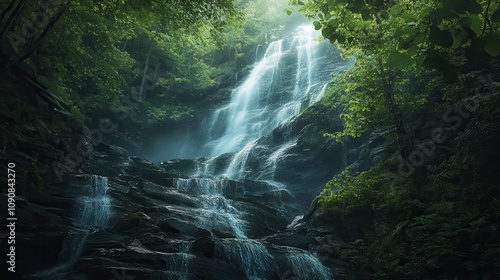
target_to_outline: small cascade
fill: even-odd
[[[309,100],[309,105],[311,105],[317,102],[319,102],[324,95],[328,86],[328,83],[326,83],[317,93],[313,94],[311,94],[311,96]]]
[[[297,139],[293,140],[285,143],[278,147],[275,151],[271,153],[265,162],[262,168],[263,170],[260,174],[259,179],[267,179],[274,180],[274,178],[277,167],[278,162],[279,162],[287,151],[297,144]]]
[[[256,48],[255,55],[255,61],[253,62],[257,63],[258,59],[258,54],[260,46],[261,47],[260,43]]]
[[[288,269],[289,273],[288,273],[291,277],[295,277],[297,279],[332,279],[329,269],[324,266],[313,254],[306,252],[297,252],[287,257],[286,262],[286,266]]]
[[[74,225],[86,229],[91,230],[102,229],[106,227],[109,221],[111,214],[110,209],[110,198],[107,194],[108,188],[108,178],[95,175],[91,177],[91,184],[88,193],[77,199],[75,213],[75,221]]]
[[[192,244],[192,241],[188,242],[184,242],[181,247],[181,252],[177,253],[171,253],[167,254],[166,259],[167,265],[166,270],[162,275],[162,279],[174,280],[189,280],[189,273],[190,265],[194,258],[195,258],[192,254],[188,253],[189,249]]]
[[[195,159],[195,171],[193,175],[194,177],[198,177],[203,175],[204,173],[204,168],[202,167],[203,163],[199,160],[201,159],[197,159],[196,161]]]
[[[303,214],[301,215],[297,215],[287,227],[288,229],[292,229],[296,227],[298,224],[299,226],[299,222],[303,219],[304,215]]]
[[[291,195],[289,191],[284,184],[273,180],[261,180],[261,182],[264,182],[268,184],[271,188],[267,193],[273,197],[273,203],[277,206],[286,206],[285,203],[287,198],[291,197]]]
[[[265,280],[268,272],[273,270],[273,258],[264,245],[260,242],[254,240],[244,239],[224,239],[221,246],[216,248],[216,256],[220,258],[225,259],[232,264],[240,266],[249,280]]]
[[[107,193],[108,189],[108,178],[95,175],[89,177],[89,184],[85,186],[81,189],[81,196],[77,198],[74,210],[74,220],[73,225],[77,227],[77,231],[70,232],[63,242],[63,247],[58,258],[58,265],[50,269],[40,272],[34,275],[43,279],[52,280],[64,280],[67,276],[65,272],[68,269],[77,261],[83,251],[84,245],[89,235],[95,231],[105,229],[111,216],[111,200]]]
[[[244,227],[245,222],[241,219],[241,215],[239,210],[235,208],[232,201],[224,197],[224,191],[229,189],[229,184],[227,180],[223,179],[193,178],[188,179],[174,179],[174,185],[177,189],[194,194],[199,196],[202,203],[202,208],[197,219],[198,226],[208,230],[216,229],[221,231],[230,232],[235,236],[241,238],[246,238]]]
[[[200,218],[200,226],[209,230],[214,228],[221,231],[231,232],[235,236],[239,238],[246,238],[244,227],[245,222],[241,219],[241,215],[238,209],[233,206],[233,202],[223,196],[218,195],[208,196],[201,197],[205,200],[204,205],[203,217]]]
[[[222,180],[207,178],[198,178],[194,178],[184,179],[176,179],[174,182],[175,187],[180,190],[193,194],[198,195],[221,195],[225,193],[229,188],[229,180]]]
[[[246,163],[249,155],[252,150],[256,145],[257,144],[257,140],[256,140],[249,143],[242,149],[237,153],[234,155],[224,175],[225,177],[233,179],[239,179],[244,177],[246,169]]]

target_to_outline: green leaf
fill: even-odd
[[[477,34],[479,34],[482,32],[483,22],[479,17],[479,16],[475,14],[471,14],[465,17],[460,20],[460,24],[465,28],[468,28]],[[470,18],[470,24],[467,26],[462,25],[462,23],[465,24],[469,22],[469,20],[464,19],[466,18]],[[461,21],[463,20],[464,22]]]
[[[462,46],[470,39],[470,35],[466,31],[462,31],[452,37],[454,38],[454,42],[452,46],[452,48],[458,48]]]
[[[322,28],[321,32],[323,37],[325,38],[332,39],[332,38],[335,34],[333,32],[332,28],[328,26],[324,26],[326,27]]]
[[[346,9],[354,13],[359,13],[361,8],[357,6],[353,3],[349,4],[346,8],[348,8]]]
[[[441,30],[437,27],[431,27],[429,38],[432,44],[439,45],[445,48],[450,48],[453,44],[453,37],[451,33],[449,31],[445,30]]]
[[[410,56],[406,54],[401,53],[397,51],[396,51],[394,52],[393,52],[389,55],[387,60],[386,65],[390,67],[405,66],[409,64],[412,61]]]
[[[491,56],[495,57],[499,55],[500,55],[500,36],[496,33],[490,33],[484,37],[484,50]]]
[[[393,16],[397,16],[401,14],[404,8],[403,5],[401,5],[397,4],[399,5],[394,5],[390,10],[391,15]]]
[[[342,44],[344,43],[346,39],[345,36],[341,35],[338,35],[337,37],[337,41]]]
[[[500,8],[496,10],[492,15],[490,21],[495,22],[500,22]]]
[[[473,21],[473,20],[470,16],[466,16],[464,17],[463,17],[459,19],[459,24],[462,26],[460,27],[468,28],[470,27]]]
[[[313,24],[315,28],[315,30],[320,30],[322,26],[322,24],[318,21],[314,21]]]
[[[465,13],[467,12],[471,14],[478,14],[482,12],[482,6],[474,0],[452,0],[455,2],[454,5],[454,10],[458,12],[459,13]]]
[[[363,20],[366,21],[370,20],[371,18],[371,13],[369,9],[367,8],[363,8],[360,12]]]
[[[350,1],[353,8],[359,11],[360,10],[365,7],[365,3],[364,0],[352,0],[354,1]]]
[[[339,19],[338,18],[334,18],[330,20],[329,20],[327,24],[329,26],[334,29],[336,29],[338,27],[339,23]]]
[[[440,53],[434,50],[429,50],[423,61],[423,65],[425,68],[430,70],[437,69],[440,64],[444,61],[444,59]]]
[[[485,44],[483,40],[478,38],[473,38],[472,37],[470,46],[467,49],[465,54],[468,59],[470,60],[474,60],[479,59],[484,52],[485,46]]]
[[[384,10],[385,11],[381,11],[380,13],[380,17],[386,20],[390,18],[390,13]]]
[[[441,7],[434,10],[429,14],[429,18],[433,20],[440,20],[446,18],[450,18],[456,15],[455,14],[451,9],[445,7]]]

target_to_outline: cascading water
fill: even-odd
[[[297,145],[297,137],[289,137],[273,148],[261,148],[260,139],[298,114],[304,108],[322,99],[331,78],[330,73],[348,68],[350,63],[332,64],[321,50],[321,45],[314,40],[318,35],[312,26],[301,26],[287,38],[269,43],[262,59],[255,64],[253,70],[240,86],[233,91],[230,101],[214,111],[205,123],[205,135],[206,143],[201,154],[213,156],[209,158],[199,158],[196,162],[196,168],[189,179],[174,179],[174,185],[178,190],[196,195],[201,200],[201,206],[196,213],[196,225],[209,231],[216,230],[232,234],[235,238],[222,239],[215,252],[218,257],[240,267],[244,272],[247,279],[271,279],[277,273],[290,273],[298,279],[315,279],[322,280],[331,279],[331,274],[313,254],[297,249],[284,249],[289,253],[284,256],[275,257],[269,252],[266,244],[248,237],[244,212],[239,205],[229,198],[237,192],[241,195],[241,190],[235,190],[231,185],[230,180],[257,180],[268,186],[267,191],[273,195],[273,204],[283,204],[282,195],[288,193],[285,185],[275,181],[275,172],[285,153]],[[247,166],[254,150],[259,148],[267,150],[267,157],[261,160],[257,171]],[[225,167],[221,169],[217,156],[223,155]],[[224,154],[231,153],[229,157]]]
[[[208,230],[216,229],[220,231],[230,232],[235,236],[241,238],[246,238],[243,227],[244,223],[240,216],[240,212],[233,205],[231,200],[225,198],[224,194],[226,194],[229,189],[229,182],[226,180],[203,178],[191,178],[189,179],[175,179],[174,184],[177,189],[194,194],[199,196],[203,202],[202,208],[199,214],[197,223],[199,226]]]
[[[265,162],[262,168],[263,172],[258,175],[259,179],[269,179],[274,180],[274,177],[276,170],[278,162],[281,158],[286,152],[286,151],[297,144],[297,139],[294,139],[294,140],[286,142],[280,146],[273,152],[270,155]]]
[[[86,194],[85,194],[77,200],[75,212],[75,221],[74,225],[84,229],[93,230],[106,228],[111,215],[110,209],[110,198],[107,194],[108,188],[108,178],[95,175],[93,175],[90,180],[91,182],[90,187]]]
[[[329,270],[325,267],[322,264],[315,256],[309,253],[298,252],[294,253],[293,252],[286,258],[286,267],[290,269],[291,275],[294,275],[296,279],[331,279],[331,274]]]
[[[76,228],[76,231],[70,232],[63,242],[63,247],[59,256],[58,265],[48,270],[37,273],[36,276],[49,280],[67,279],[66,270],[72,266],[77,261],[81,254],[89,234],[96,231],[107,227],[111,214],[111,200],[107,193],[108,189],[108,178],[95,175],[88,177],[89,184],[82,188],[80,196],[76,200],[73,216],[74,220],[73,224]]]
[[[208,129],[209,141],[206,146],[209,155],[214,156],[238,150],[253,141],[269,133],[278,126],[284,123],[299,113],[305,99],[317,101],[323,93],[331,71],[324,71],[322,63],[324,58],[319,54],[319,44],[313,40],[319,35],[311,26],[306,25],[298,28],[289,38],[273,42],[269,44],[262,60],[257,63],[247,79],[233,92],[230,102],[212,114]],[[294,78],[288,81],[288,77]]]
[[[183,244],[182,243],[180,252],[176,253],[166,253],[167,270],[160,272],[158,279],[179,280],[189,280],[189,273],[190,265],[194,258],[194,256],[188,253],[189,249],[193,242],[187,242]]]
[[[242,267],[248,280],[253,280],[266,279],[267,273],[272,270],[270,266],[273,259],[265,246],[260,242],[254,240],[242,239],[224,239],[220,247],[217,248],[216,255],[217,256]]]

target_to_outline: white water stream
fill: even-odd
[[[73,212],[74,219],[73,224],[77,230],[69,232],[63,243],[63,247],[58,258],[58,264],[53,268],[40,272],[34,275],[43,279],[52,280],[62,280],[67,279],[66,271],[76,262],[81,255],[88,237],[92,233],[106,228],[111,216],[111,201],[108,193],[108,178],[94,175],[88,177],[88,183],[80,191],[80,195],[76,200],[75,206]]]

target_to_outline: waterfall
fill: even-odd
[[[229,187],[229,182],[226,180],[218,180],[207,178],[192,178],[188,179],[177,179],[173,182],[177,189],[194,194],[199,195],[222,195]]]
[[[258,54],[259,48],[262,46],[260,45],[259,44],[256,48],[255,55],[255,61],[253,62],[257,63],[258,58]]]
[[[286,267],[289,269],[290,275],[296,277],[293,279],[330,279],[332,278],[331,274],[327,268],[323,266],[321,262],[313,255],[310,253],[299,252],[293,253],[286,259]]]
[[[251,151],[255,146],[257,144],[257,140],[253,140],[255,141],[250,142],[238,152],[233,157],[230,163],[224,176],[225,177],[237,179],[243,178],[245,174],[246,168],[246,162]]]
[[[174,179],[174,186],[178,189],[193,194],[198,195],[203,203],[197,218],[197,225],[205,229],[210,230],[216,229],[217,230],[231,233],[235,236],[241,238],[246,238],[244,227],[245,222],[241,219],[241,215],[239,210],[235,208],[232,201],[224,197],[224,193],[229,189],[229,184],[227,180],[223,179],[193,178],[188,179]]]
[[[325,82],[329,76],[324,74],[321,68],[323,58],[319,53],[319,44],[313,40],[319,35],[312,26],[306,25],[297,29],[289,38],[272,42],[268,46],[263,57],[254,67],[250,74],[239,87],[234,90],[229,103],[215,111],[210,118],[208,129],[209,141],[206,146],[209,155],[214,156],[229,152],[237,151],[249,143],[269,133],[278,126],[289,120],[300,112],[304,99],[319,100],[318,96],[322,93],[321,88],[325,88]],[[290,81],[289,77],[293,77]]]
[[[107,194],[108,188],[108,178],[93,175],[90,180],[90,184],[86,190],[86,193],[76,200],[75,219],[74,225],[84,229],[93,230],[106,228],[111,215],[110,206],[110,198]]]
[[[189,272],[190,266],[194,258],[195,258],[192,254],[188,253],[189,249],[193,242],[191,241],[181,244],[180,252],[176,253],[166,253],[166,258],[167,266],[165,271],[161,271],[158,279],[179,280],[189,280]]]
[[[278,162],[284,155],[287,151],[297,144],[297,139],[288,142],[286,142],[278,147],[274,152],[272,152],[265,162],[262,168],[263,170],[262,174],[259,177],[259,179],[269,179],[274,180],[274,176],[276,171]]]
[[[241,239],[226,239],[222,241],[222,246],[218,247],[216,252],[216,256],[225,259],[231,263],[240,266],[243,270],[248,280],[265,280],[268,271],[271,271],[273,258],[263,244],[255,240]]]
[[[330,73],[348,68],[348,64],[339,58],[340,64],[332,63],[330,55],[314,39],[319,35],[312,26],[300,26],[286,38],[269,43],[261,59],[255,63],[251,72],[232,93],[229,101],[210,113],[199,132],[205,140],[202,154],[210,158],[198,158],[190,179],[174,179],[174,185],[178,190],[197,196],[200,201],[200,208],[195,211],[195,222],[197,226],[212,232],[216,230],[230,233],[236,238],[222,238],[215,248],[217,257],[241,268],[249,280],[272,279],[278,273],[287,273],[298,279],[312,279],[325,280],[332,279],[330,272],[314,255],[304,250],[281,248],[286,254],[269,253],[269,244],[247,237],[248,232],[244,209],[240,201],[232,201],[233,195],[246,195],[248,190],[238,190],[234,185],[234,180],[250,179],[266,186],[257,191],[259,199],[269,199],[273,206],[280,209],[286,208],[285,197],[292,197],[286,185],[275,180],[275,173],[284,157],[297,145],[298,137],[294,137],[285,131],[283,139],[265,147],[261,142],[262,138],[300,113],[303,108],[319,101],[324,95],[331,77]],[[258,160],[256,165],[255,156],[266,154]],[[259,46],[254,53],[257,61]],[[172,261],[179,262],[178,255]],[[299,217],[290,226],[299,222]],[[293,213],[284,211],[285,216]]]
[[[69,232],[63,243],[63,247],[58,258],[58,264],[54,267],[34,275],[48,280],[62,280],[67,279],[66,270],[70,268],[78,259],[83,251],[84,245],[89,235],[94,232],[106,228],[111,216],[111,200],[107,193],[108,189],[108,178],[94,175],[88,177],[88,184],[84,186],[79,190],[80,196],[76,198],[76,203],[73,212],[74,219],[73,224],[76,228],[76,231]]]

